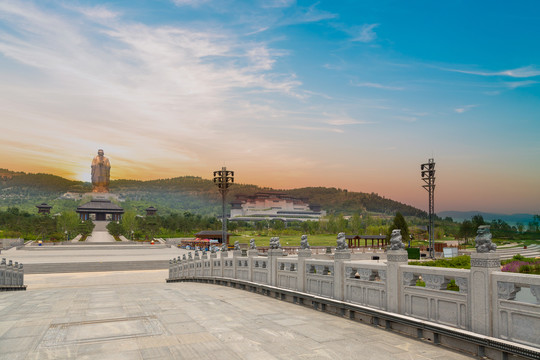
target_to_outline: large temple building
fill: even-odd
[[[236,195],[236,200],[231,202],[231,206],[230,221],[256,221],[278,219],[285,221],[299,221],[318,220],[327,213],[321,209],[320,205],[308,203],[308,199],[291,196],[281,192],[259,192],[254,195]]]

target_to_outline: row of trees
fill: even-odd
[[[478,227],[482,225],[490,225],[490,230],[494,238],[519,239],[537,239],[540,235],[540,215],[534,215],[532,220],[529,223],[527,227],[520,223],[512,226],[500,219],[494,220],[490,222],[486,222],[482,216],[478,214],[472,217],[471,220],[466,220],[461,223],[457,237],[468,240],[475,237]]]
[[[91,220],[81,222],[77,214],[72,211],[66,211],[56,216],[40,214],[31,214],[25,211],[20,211],[17,207],[12,207],[4,211],[0,211],[0,228],[2,232],[2,237],[11,238],[22,238],[32,240],[54,240],[59,241],[71,239],[78,234],[88,235],[92,232],[94,225]]]

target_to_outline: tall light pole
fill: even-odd
[[[229,187],[234,183],[234,171],[227,171],[226,167],[222,167],[222,170],[212,172],[214,176],[213,181],[218,188],[222,196],[222,244],[227,243],[228,245],[227,230],[227,222],[225,204],[226,195]]]
[[[434,243],[434,200],[435,178],[435,164],[434,159],[429,159],[427,163],[421,164],[421,175],[422,179],[426,184],[422,186],[428,191],[429,195],[429,223],[428,228],[429,240],[430,256],[433,260],[435,258]]]

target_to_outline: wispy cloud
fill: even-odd
[[[455,112],[460,114],[470,110],[473,108],[477,107],[479,105],[474,105],[474,104],[472,105],[467,105],[459,107],[454,109]]]
[[[526,87],[540,83],[538,81],[528,80],[524,81],[508,82],[505,83],[505,84],[508,88],[513,89],[515,89],[521,87]]]
[[[262,5],[263,8],[284,8],[292,6],[296,4],[296,0],[263,0]]]
[[[0,52],[9,66],[33,73],[32,77],[20,77],[15,81],[6,81],[0,84],[0,106],[14,126],[9,132],[0,132],[0,143],[10,137],[28,141],[57,143],[58,134],[80,139],[80,151],[101,147],[114,148],[116,155],[131,149],[133,158],[141,158],[141,166],[153,169],[156,158],[169,158],[172,164],[182,162],[197,164],[204,157],[211,161],[210,154],[192,150],[198,148],[195,139],[211,142],[223,138],[229,123],[248,124],[261,113],[249,104],[271,100],[275,96],[283,96],[288,99],[306,96],[299,88],[302,83],[292,74],[274,70],[275,63],[285,52],[273,49],[263,42],[247,41],[233,32],[177,26],[151,25],[125,20],[122,14],[105,7],[83,8],[66,8],[57,12],[28,3],[0,2]],[[254,147],[258,142],[274,142],[252,133],[245,136],[246,146]],[[0,75],[15,78],[3,65]],[[230,139],[230,152],[239,147]],[[21,86],[21,78],[29,83]],[[66,142],[66,146],[78,147]]]
[[[397,91],[400,90],[404,90],[404,88],[402,87],[392,86],[380,84],[378,83],[365,82],[363,83],[352,83],[352,85],[360,87],[367,87],[380,89],[389,90],[393,90]]]
[[[284,26],[297,24],[318,22],[331,19],[334,19],[338,17],[338,15],[334,13],[323,10],[318,9],[317,6],[319,4],[318,2],[306,8],[300,8],[292,14],[287,16],[277,23],[278,26]]]
[[[411,116],[396,116],[395,118],[402,121],[409,122],[415,122],[419,119],[417,117]]]
[[[486,71],[466,70],[445,68],[441,68],[442,70],[461,73],[482,76],[506,76],[516,78],[524,78],[540,76],[540,70],[533,66],[520,67],[520,68],[500,71]]]
[[[291,126],[287,126],[286,128],[299,130],[314,131],[328,132],[339,133],[344,133],[344,130],[338,128],[328,127],[305,126],[299,125],[293,125]]]
[[[172,0],[173,3],[178,6],[187,6],[196,7],[208,2],[210,1],[208,0]]]
[[[354,28],[350,30],[351,35],[353,35],[352,41],[368,43],[373,41],[376,39],[377,35],[374,30],[375,28],[379,26],[379,24],[365,24],[358,28]]]
[[[93,7],[80,7],[74,6],[67,4],[66,8],[77,11],[89,17],[97,20],[100,19],[104,20],[117,18],[120,14],[120,12],[114,11],[107,7],[103,5],[97,5]]]

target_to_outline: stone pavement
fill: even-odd
[[[29,275],[25,276],[26,292],[0,293],[0,359],[221,359],[458,359],[471,359],[463,354],[373,327],[246,291],[209,284],[189,283],[165,283],[167,270]]]
[[[88,238],[87,236],[86,242],[96,242],[100,243],[107,242],[114,242],[116,241],[113,236],[110,235],[106,228],[106,227],[109,222],[110,221],[96,221],[94,222],[95,226],[94,229],[92,233]]]

